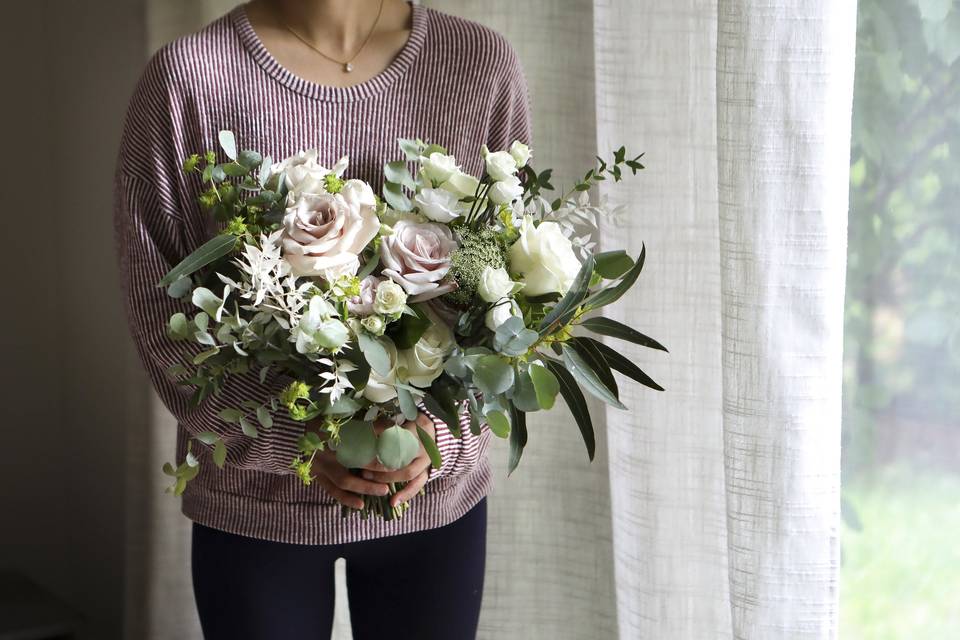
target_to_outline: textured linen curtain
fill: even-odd
[[[533,96],[535,159],[570,179],[617,145],[646,153],[647,170],[639,177],[606,189],[603,196],[630,206],[620,220],[602,222],[601,242],[638,253],[642,242],[648,247],[647,266],[633,294],[607,311],[667,344],[668,356],[618,344],[668,390],[658,394],[630,383],[621,386],[628,413],[593,405],[599,442],[596,462],[587,464],[573,419],[563,410],[531,416],[529,446],[519,470],[507,480],[504,443],[493,443],[498,482],[491,498],[488,569],[480,638],[578,639],[835,638],[837,629],[840,377],[850,120],[856,8],[854,0],[512,1],[435,0],[424,4],[491,25],[513,42],[524,64]],[[134,434],[137,456],[131,465],[128,638],[199,638],[189,581],[189,527],[174,501],[160,494],[159,463],[172,452],[173,424],[154,403],[149,433]],[[234,5],[228,0],[151,0],[149,15],[153,46],[195,28]],[[343,597],[334,639],[350,638]]]

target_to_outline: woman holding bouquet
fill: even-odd
[[[396,139],[414,136],[444,143],[468,174],[483,173],[478,148],[504,149],[513,140],[530,141],[527,87],[514,51],[501,35],[477,24],[399,0],[255,0],[232,11],[198,32],[165,46],[151,59],[130,103],[117,167],[115,220],[129,322],[140,356],[159,394],[178,421],[178,459],[183,459],[190,438],[220,422],[220,412],[245,400],[262,398],[285,385],[283,376],[270,374],[262,384],[255,371],[230,374],[219,393],[191,406],[189,389],[171,380],[166,370],[191,356],[188,347],[166,336],[167,318],[187,307],[155,286],[165,273],[216,231],[195,204],[200,181],[180,170],[180,160],[196,150],[213,147],[219,129],[231,129],[247,145],[284,158],[314,148],[317,171],[349,154],[352,176],[379,185],[383,163],[396,159]],[[235,425],[223,436],[229,450],[223,470],[205,464],[183,493],[182,512],[193,521],[193,574],[196,599],[205,638],[257,639],[329,637],[334,605],[334,559],[345,557],[354,638],[468,639],[475,636],[483,583],[486,525],[485,497],[492,481],[486,454],[488,431],[453,438],[447,425],[423,413],[405,428],[421,427],[433,435],[443,455],[443,466],[433,470],[424,451],[399,471],[372,464],[359,475],[341,466],[329,451],[318,456],[313,467],[317,481],[305,487],[289,464],[306,427],[277,411],[271,428],[250,439]],[[341,506],[362,507],[364,495],[386,495],[388,483],[408,482],[391,502],[413,501],[415,508],[398,520],[341,518]]]

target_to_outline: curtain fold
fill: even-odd
[[[617,185],[605,184],[600,196],[628,206],[625,216],[601,221],[600,247],[647,248],[647,264],[635,291],[605,312],[664,342],[670,354],[615,344],[667,389],[659,394],[632,383],[620,385],[628,413],[591,405],[598,433],[598,458],[589,465],[574,421],[564,409],[530,417],[530,443],[518,472],[506,478],[506,443],[493,442],[496,484],[491,497],[487,577],[479,638],[571,639],[836,638],[837,604],[841,337],[855,0],[674,0],[667,2],[460,0],[434,0],[423,4],[490,25],[510,39],[524,64],[533,100],[535,165],[556,167],[554,185],[568,184],[600,156],[623,144],[633,153],[645,152],[646,171]],[[172,453],[172,422],[155,410],[147,433],[131,448],[128,553],[131,559],[128,638],[199,638],[189,580],[189,528],[172,500],[159,495],[159,464]],[[147,0],[152,45],[197,28],[236,3],[225,0]],[[344,599],[334,639],[350,638]]]

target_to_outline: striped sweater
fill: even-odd
[[[256,373],[230,376],[220,393],[195,406],[190,403],[191,390],[172,381],[165,371],[172,365],[189,361],[197,346],[169,340],[164,329],[170,316],[177,311],[193,314],[188,304],[168,297],[156,284],[171,267],[218,231],[216,223],[195,204],[201,185],[197,177],[180,171],[182,157],[216,147],[217,131],[231,128],[242,145],[279,159],[309,148],[318,148],[321,161],[329,167],[344,153],[350,156],[348,175],[381,186],[383,163],[402,158],[395,139],[417,137],[446,146],[468,173],[481,174],[480,145],[503,150],[514,138],[529,143],[530,129],[527,87],[514,50],[501,35],[478,24],[414,4],[409,41],[388,67],[374,78],[352,87],[321,86],[298,77],[279,65],[257,37],[241,5],[198,32],[162,47],[148,62],[128,107],[115,178],[115,229],[127,316],[137,351],[160,397],[178,421],[177,458],[183,460],[189,438],[201,431],[216,431],[227,443],[228,457],[224,469],[214,467],[207,447],[193,443],[201,463],[200,475],[188,484],[182,500],[182,513],[201,524],[249,537],[301,544],[335,544],[441,527],[463,515],[489,491],[492,480],[486,452],[490,432],[453,438],[446,425],[437,420],[437,440],[443,456],[443,467],[430,473],[424,495],[415,497],[406,516],[395,522],[340,516],[339,504],[316,483],[305,487],[289,467],[304,427],[277,411],[273,427],[252,440],[218,418],[219,411],[247,399],[261,400],[281,388],[284,378],[273,374],[262,386]]]

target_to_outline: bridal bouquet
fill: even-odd
[[[587,193],[601,181],[643,168],[639,156],[630,159],[622,147],[585,174],[567,193],[549,201],[551,170],[533,171],[530,148],[516,141],[506,150],[481,149],[486,171],[479,177],[464,173],[444,148],[417,140],[398,140],[405,159],[385,165],[382,198],[364,181],[349,178],[346,156],[328,170],[311,150],[276,163],[255,151],[239,150],[231,131],[220,131],[219,142],[228,161],[219,163],[215,151],[185,159],[184,171],[200,174],[205,187],[198,201],[225,228],[172,269],[160,282],[172,297],[189,299],[198,310],[192,317],[180,312],[169,319],[169,336],[201,345],[192,359],[169,372],[194,388],[197,404],[216,392],[232,373],[258,370],[262,381],[271,369],[279,370],[290,384],[263,404],[251,401],[219,414],[252,438],[272,425],[272,413],[283,408],[293,419],[321,425],[304,433],[291,468],[309,485],[314,455],[328,447],[347,468],[361,467],[376,459],[389,468],[403,468],[424,447],[436,469],[441,463],[439,448],[427,432],[418,427],[418,436],[399,426],[423,408],[444,421],[458,438],[462,412],[469,413],[469,428],[478,435],[483,424],[510,443],[509,469],[516,469],[527,441],[525,413],[551,409],[560,395],[577,421],[590,459],[594,454],[594,433],[583,391],[623,410],[613,370],[653,389],[662,389],[631,360],[593,336],[606,336],[665,351],[663,346],[627,325],[590,313],[616,301],[633,286],[644,264],[644,251],[635,259],[620,250],[595,252],[590,232],[600,215],[617,213],[591,203]],[[178,495],[198,471],[199,460],[191,451],[179,466],[164,465]],[[387,497],[366,496],[365,516],[399,517],[407,505],[391,509]],[[213,462],[222,467],[228,451],[216,432],[200,432],[194,439],[213,448]],[[378,434],[373,421],[386,418],[395,423]]]

